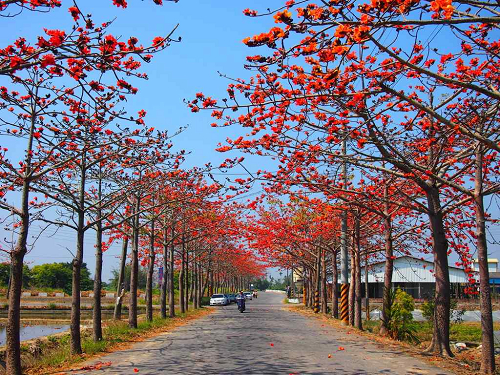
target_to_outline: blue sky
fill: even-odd
[[[146,125],[174,132],[180,127],[189,126],[174,142],[177,149],[184,149],[189,152],[185,166],[203,165],[209,161],[216,165],[232,154],[220,154],[215,151],[218,142],[223,142],[228,137],[234,138],[242,131],[237,128],[210,128],[212,120],[208,112],[193,114],[182,101],[194,98],[195,93],[200,91],[217,99],[225,95],[228,81],[220,77],[218,71],[232,77],[248,77],[249,73],[243,69],[245,57],[257,53],[240,42],[243,38],[265,31],[274,25],[272,17],[252,18],[243,15],[242,9],[249,8],[261,11],[282,5],[284,0],[220,1],[181,0],[177,3],[166,2],[163,7],[155,6],[151,0],[130,0],[127,10],[113,7],[112,0],[80,0],[78,4],[84,13],[92,13],[95,22],[100,23],[115,19],[109,31],[125,40],[134,35],[147,45],[154,37],[167,34],[178,24],[174,37],[182,37],[182,43],[176,43],[158,55],[143,69],[149,76],[149,81],[137,81],[138,95],[129,99],[128,104],[132,114],[143,108],[147,111]],[[63,0],[63,6],[48,13],[25,13],[17,17],[1,19],[0,46],[5,46],[14,42],[17,37],[22,36],[33,42],[37,35],[43,35],[43,28],[68,30],[72,24],[72,19],[67,9],[73,2]],[[52,237],[42,236],[25,259],[32,265],[49,262],[70,261],[72,257],[67,249],[75,250],[75,235],[70,229],[62,229]],[[118,261],[116,257],[120,251],[120,244],[116,244],[104,255],[104,281],[109,278]],[[94,235],[90,231],[86,238],[84,260],[93,274],[94,267]],[[248,158],[244,165],[250,170],[271,168],[271,161],[260,158]],[[498,257],[498,246],[489,246],[494,255]],[[497,226],[492,232],[500,234]],[[230,173],[244,173],[241,169]],[[40,232],[33,226],[33,234]],[[1,239],[7,234],[0,232]]]
[[[246,56],[255,53],[241,42],[244,38],[264,31],[273,25],[272,18],[250,18],[243,15],[243,9],[249,8],[262,10],[280,4],[282,0],[224,1],[180,1],[176,3],[166,2],[162,7],[154,5],[152,1],[129,0],[127,9],[115,8],[110,0],[82,0],[77,3],[84,14],[91,13],[96,24],[115,19],[109,32],[126,40],[131,36],[135,36],[146,45],[155,37],[167,34],[178,24],[174,37],[182,37],[182,43],[176,43],[161,53],[155,56],[150,64],[144,65],[143,70],[149,75],[149,80],[138,80],[136,85],[139,89],[137,96],[129,98],[128,103],[131,114],[142,108],[147,111],[146,121],[148,126],[175,132],[179,127],[188,126],[186,130],[173,141],[177,149],[184,149],[191,153],[187,157],[185,168],[210,162],[217,165],[231,155],[215,152],[216,144],[237,134],[239,130],[226,128],[218,129],[210,127],[212,120],[208,112],[192,113],[183,102],[183,99],[192,99],[199,90],[214,97],[222,97],[226,92],[228,81],[220,77],[218,71],[232,77],[244,77],[249,75],[243,68]],[[63,0],[63,6],[48,13],[25,13],[13,18],[2,18],[2,31],[9,30],[0,34],[0,43],[2,47],[12,43],[21,35],[31,42],[36,41],[36,36],[44,34],[43,28],[69,30],[73,21],[67,9],[72,2]],[[67,248],[74,252],[75,244],[75,233],[68,229],[62,229],[50,238],[46,233],[38,240],[26,259],[31,265],[49,262],[71,261],[72,257]],[[116,244],[105,254],[103,279],[107,280],[118,261],[116,257],[120,252],[120,244]],[[88,231],[85,242],[84,260],[93,274],[94,267],[94,234]],[[244,163],[252,171],[263,168],[261,158],[258,162],[254,160]],[[0,235],[3,240],[9,234],[2,231]],[[34,226],[31,234],[36,234],[40,231]],[[232,173],[244,173],[242,169]]]

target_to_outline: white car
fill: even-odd
[[[245,292],[242,294],[244,294],[246,299],[252,300],[253,298],[253,293],[251,292]]]
[[[229,304],[229,301],[227,297],[223,294],[215,294],[211,296],[210,301],[210,306],[222,305],[224,306]]]

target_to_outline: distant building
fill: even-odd
[[[400,288],[417,299],[426,298],[433,296],[435,291],[435,276],[433,271],[434,263],[429,261],[410,256],[403,256],[395,259],[392,281],[394,288]],[[370,298],[382,298],[383,291],[385,260],[368,265],[368,272],[369,294]],[[449,266],[449,271],[452,296],[461,297],[463,294],[463,288],[467,286],[468,280],[468,276],[463,269],[451,266]],[[364,285],[365,275],[365,267],[362,267],[361,274],[362,285]]]
[[[297,296],[298,294],[302,294],[303,284],[303,269],[299,268],[292,268],[292,286],[291,284],[292,290],[292,294],[293,296]]]
[[[494,273],[498,272],[498,259],[493,258],[489,258],[488,261],[488,269],[490,273]],[[480,272],[479,271],[479,263],[478,259],[474,259],[473,265],[474,271]]]
[[[493,292],[494,293],[500,293],[500,272],[498,272],[498,259],[494,258],[489,258],[488,261],[489,280],[489,284],[491,285]],[[476,272],[479,272],[479,268],[478,259],[476,259],[475,258],[473,267]]]

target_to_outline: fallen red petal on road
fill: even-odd
[[[139,372],[139,369],[135,368],[134,367],[134,371],[135,373]]]
[[[333,356],[330,354],[328,354],[328,358],[331,358]]]
[[[275,345],[272,343],[270,343],[270,346],[273,347]]]
[[[92,365],[84,366],[76,370],[100,370],[102,367],[111,366],[112,362],[98,362],[94,365]]]
[[[339,346],[338,350],[342,351],[346,349],[344,347],[340,347]]]

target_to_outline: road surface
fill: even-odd
[[[333,327],[322,325],[321,321],[283,310],[283,294],[259,293],[259,298],[247,302],[247,310],[244,314],[239,313],[235,304],[224,307],[217,307],[215,313],[194,321],[187,325],[137,344],[130,349],[118,352],[99,358],[100,362],[111,362],[111,366],[103,367],[93,373],[116,374],[281,374],[427,374],[433,375],[449,373],[392,349],[370,341],[363,337],[337,330]],[[87,372],[76,372],[82,374]]]

